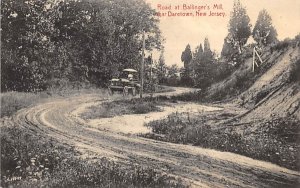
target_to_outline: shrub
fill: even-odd
[[[180,180],[158,173],[156,170],[146,166],[141,166],[130,163],[125,166],[114,162],[104,158],[93,159],[93,161],[85,161],[78,158],[79,153],[72,147],[58,143],[57,141],[35,132],[29,132],[27,129],[14,125],[11,127],[1,127],[1,187],[79,187],[167,187],[184,187]]]
[[[6,93],[2,93],[1,96],[1,117],[7,116],[11,116],[13,114],[17,111],[21,109],[29,106],[38,102],[41,98],[45,98],[49,96],[48,95],[44,93],[45,94],[40,93],[40,94],[29,93],[21,92],[8,92]]]
[[[272,54],[273,51],[279,51],[284,50],[288,47],[291,42],[291,41],[290,39],[286,39],[283,41],[281,41],[277,43],[270,48]]]
[[[294,63],[292,63],[290,71],[289,81],[292,82],[299,82],[300,80],[300,59],[299,59]]]
[[[110,102],[106,102],[102,103],[99,105],[90,107],[87,111],[82,114],[82,117],[86,119],[105,118],[123,115],[128,114],[143,114],[155,111],[160,111],[160,107],[159,109],[158,104],[154,99],[156,98],[142,98],[144,99],[136,98],[132,98],[134,99],[126,100],[119,100]],[[164,104],[159,104],[162,105]]]
[[[161,120],[150,122],[147,126],[151,127],[153,132],[159,134],[163,134],[163,136],[159,136],[149,133],[143,136],[149,138],[176,143],[191,144],[203,147],[232,152],[258,159],[268,161],[287,167],[287,168],[299,170],[300,168],[300,159],[297,157],[300,153],[300,149],[298,145],[300,130],[300,121],[295,119],[287,118],[281,118],[264,122],[262,122],[255,126],[255,132],[252,125],[246,125],[250,129],[245,128],[241,133],[240,127],[234,127],[226,125],[218,125],[218,128],[212,127],[205,122],[210,120],[203,121],[201,118],[191,118],[185,114],[171,114],[168,118]]]
[[[270,92],[270,90],[261,90],[263,91],[259,91],[256,96],[254,100],[255,100],[255,104],[259,103],[259,102],[267,96]]]

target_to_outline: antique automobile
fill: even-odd
[[[120,78],[113,78],[108,82],[110,82],[108,88],[109,94],[112,95],[116,92],[121,92],[123,95],[124,96],[128,95],[129,93],[133,95],[134,97],[140,90],[140,86],[138,78],[138,73],[136,70],[132,69],[124,69],[119,77]]]

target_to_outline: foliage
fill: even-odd
[[[133,98],[135,99],[125,100],[119,100],[111,102],[106,102],[102,103],[99,105],[90,107],[87,111],[82,114],[82,117],[86,119],[105,118],[106,118],[123,115],[128,114],[143,114],[155,111],[160,111],[157,101],[153,100],[150,98],[142,98],[144,99],[137,98]]]
[[[98,89],[94,88],[89,85],[85,85],[81,83],[80,83],[79,87],[76,83],[72,83],[75,85],[69,85],[65,87],[57,88],[53,88],[46,91],[38,92],[34,93],[26,92],[8,92],[2,93],[0,94],[1,98],[1,102],[0,109],[1,114],[0,117],[9,116],[11,116],[19,110],[28,107],[32,105],[35,105],[42,101],[52,97],[59,97],[72,96],[80,94],[84,94],[97,93],[101,95],[106,96],[107,95],[106,91],[102,89]]]
[[[27,107],[33,104],[35,104],[43,98],[47,98],[49,96],[46,94],[41,94],[27,93],[10,92],[6,93],[2,93],[1,96],[1,108],[0,113],[1,111],[1,115],[0,117],[9,116],[10,116],[20,109]]]
[[[272,19],[271,17],[265,9],[261,10],[263,11],[260,11],[255,25],[253,30],[252,33],[254,40],[260,45],[267,45],[277,41],[277,32],[273,25],[272,24]]]
[[[188,44],[185,49],[182,53],[181,56],[181,60],[184,64],[184,71],[183,75],[184,79],[189,79],[190,77],[191,68],[192,54],[191,48],[189,44]]]
[[[203,89],[208,87],[212,84],[221,80],[228,76],[232,71],[232,66],[229,64],[225,62],[218,61],[216,58],[216,54],[215,53],[211,51],[209,42],[208,38],[205,38],[204,43],[204,51],[202,48],[202,44],[196,47],[192,61],[193,69],[193,80],[194,86],[198,87]]]
[[[246,8],[243,7],[239,0],[235,0],[229,23],[228,29],[229,33],[228,37],[232,42],[234,46],[238,49],[240,53],[242,52],[242,48],[247,42],[247,41],[251,34],[251,28],[250,19],[248,15],[247,16]]]
[[[271,91],[268,89],[263,89],[257,93],[255,97],[254,102],[256,105],[258,103],[268,95]]]
[[[181,84],[181,77],[182,73],[180,68],[175,64],[174,64],[170,66],[168,66],[166,67],[167,71],[167,77],[164,83],[165,84],[171,86],[180,86]]]
[[[194,52],[188,56],[192,58],[189,64],[185,63],[184,71],[181,78],[180,83],[174,78],[172,79],[172,83],[176,83],[176,85],[187,86],[191,86],[200,88],[204,89],[217,82],[222,80],[228,76],[233,72],[234,68],[231,64],[217,59],[217,54],[210,49],[210,44],[208,38],[204,38],[204,50],[201,43],[196,47]],[[189,54],[190,48],[188,44],[185,51],[181,55]]]
[[[166,67],[164,55],[164,50],[162,50],[160,55],[159,58],[158,62],[155,65],[155,69],[156,67],[157,73],[158,83],[163,83],[165,82],[166,72]]]
[[[44,89],[45,85],[45,78],[48,72],[48,70],[44,69],[45,64],[49,64],[49,71],[53,66],[48,61],[49,50],[54,46],[48,41],[47,33],[53,33],[52,26],[48,18],[47,12],[43,11],[47,2],[46,0],[38,1],[24,1],[18,2],[6,0],[1,2],[1,13],[2,17],[1,24],[2,32],[1,43],[1,52],[3,52],[1,56],[2,67],[1,72],[1,87],[2,91],[7,90],[20,90],[25,91],[39,89]]]
[[[10,127],[1,127],[1,147],[2,151],[1,156],[1,186],[6,187],[185,187],[180,181],[162,174],[149,167],[141,165],[139,166],[131,163],[127,165],[121,165],[104,158],[95,158],[87,163],[79,158],[81,154],[72,147],[64,145],[46,136],[42,136],[37,133],[21,127],[20,125],[13,125]]]
[[[295,37],[295,41],[298,42],[298,47],[300,44],[300,33],[298,33]]]
[[[270,52],[277,51],[281,51],[287,49],[291,43],[291,40],[290,39],[286,39],[284,40],[279,42],[272,46],[271,46],[270,50],[272,51]]]
[[[148,138],[152,138],[164,141],[187,144],[192,144],[198,146],[237,153],[254,158],[269,161],[286,167],[292,169],[300,169],[298,156],[300,151],[297,142],[297,136],[300,132],[300,123],[297,119],[283,118],[262,122],[261,122],[253,132],[253,125],[244,125],[248,127],[235,127],[227,125],[218,125],[218,127],[212,127],[208,122],[217,119],[224,119],[225,114],[221,114],[211,117],[212,119],[205,117],[194,117],[189,114],[180,114],[176,113],[165,118],[167,119],[150,122],[147,126],[151,127],[154,133],[159,134],[163,134],[163,136],[157,136],[150,133],[150,134],[143,135]]]
[[[183,52],[182,51],[181,57],[181,61],[184,62],[184,68],[188,69],[189,64],[192,59],[192,54],[190,45],[188,44]]]
[[[201,42],[200,45],[197,46],[194,52],[193,57],[194,59],[201,60],[202,56],[204,51]]]
[[[210,48],[210,44],[208,39],[207,36],[204,40],[204,48],[203,52],[202,57],[200,60],[200,62],[207,63],[213,63],[215,56],[214,58],[215,53],[214,55]]]
[[[222,48],[221,55],[224,59],[225,58],[229,60],[233,60],[238,54],[238,52],[237,48],[235,48],[232,40],[230,35],[227,35],[225,39],[224,40],[223,46]]]
[[[299,58],[296,62],[292,63],[290,72],[289,81],[292,82],[299,82],[300,80],[300,60]]]
[[[98,85],[104,86],[114,73],[128,67],[138,68],[138,63],[142,57],[140,53],[142,46],[141,36],[143,29],[146,34],[146,50],[150,50],[161,47],[161,41],[160,32],[158,28],[158,21],[154,15],[155,11],[147,4],[141,0],[124,1],[120,0],[106,1],[95,1],[91,0],[83,1],[62,1],[58,3],[48,0],[35,1],[33,0],[23,0],[20,2],[5,0],[1,2],[2,26],[1,49],[2,53],[1,60],[2,64],[1,75],[1,87],[2,91],[8,91],[12,90],[23,91],[29,91],[44,90],[52,86],[56,81],[61,79],[71,82],[87,82]]]

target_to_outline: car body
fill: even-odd
[[[136,70],[132,69],[124,69],[122,72],[122,73],[119,78],[112,78],[109,82],[108,90],[110,95],[112,95],[116,92],[120,92],[123,93],[124,96],[129,94],[130,93],[134,96],[138,93],[140,92],[140,84],[138,78],[138,73]]]

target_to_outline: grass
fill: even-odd
[[[152,98],[142,98],[144,99],[136,98],[132,98],[134,99],[124,100],[119,100],[110,102],[106,102],[102,103],[99,105],[90,107],[87,111],[82,114],[81,116],[86,119],[105,118],[106,118],[123,115],[128,114],[143,114],[155,111],[159,111],[161,110],[158,106],[164,104],[159,102]]]
[[[292,82],[300,82],[300,59],[299,59],[293,63],[290,70],[289,81]]]
[[[279,61],[284,53],[290,48],[295,48],[298,40],[298,47],[299,45],[299,36],[298,39],[282,41],[271,47],[266,48],[262,54],[263,64],[256,68],[255,72],[252,72],[252,67],[247,65],[246,60],[249,64],[250,59],[252,63],[251,52],[249,56],[249,50],[244,52],[241,56],[241,61],[235,71],[230,74],[221,78],[223,78],[220,83],[215,83],[206,88],[203,88],[201,92],[190,93],[186,93],[179,96],[171,97],[175,100],[189,101],[196,102],[213,102],[218,101],[229,100],[237,96],[247,90],[260,77],[270,69],[275,63]],[[299,61],[292,64],[290,79],[291,82],[299,81]],[[267,90],[266,93],[262,93],[258,96],[254,96],[253,101],[258,102],[263,95],[267,94]]]
[[[300,160],[298,156],[300,156],[299,136],[300,132],[300,121],[292,118],[281,118],[268,121],[237,126],[220,125],[217,127],[208,122],[221,118],[220,116],[211,118],[199,117],[191,117],[181,114],[171,114],[167,119],[150,122],[147,126],[151,127],[155,134],[146,134],[145,137],[174,143],[188,144],[225,151],[232,152],[253,158],[268,161],[295,170],[300,170]]]
[[[29,106],[33,104],[35,104],[39,101],[45,98],[49,97],[49,95],[45,93],[33,94],[35,93],[16,92],[8,92],[6,93],[1,93],[1,117],[7,116],[11,116],[12,115],[17,111],[21,109]]]
[[[53,89],[41,92],[34,93],[26,92],[9,92],[1,93],[0,117],[9,116],[13,115],[15,113],[19,110],[23,108],[29,107],[30,105],[34,105],[46,99],[53,97],[60,97],[73,96],[83,94],[96,93],[100,94],[105,95],[106,91],[103,89],[90,88],[84,89],[72,89],[66,88],[64,89]]]
[[[92,87],[87,88],[83,88],[77,87],[79,88],[70,87],[64,86],[66,87],[55,88],[51,88],[46,91],[39,92],[35,93],[25,92],[9,92],[1,93],[0,117],[9,116],[13,115],[15,113],[19,110],[28,106],[36,104],[41,101],[51,97],[60,97],[73,96],[83,94],[89,94],[96,93],[104,95],[107,93],[106,89],[99,89]],[[152,111],[157,111],[160,109],[149,101],[142,102],[136,98],[136,100],[132,100],[128,102],[123,102],[118,101],[114,104],[104,104],[106,108],[112,109],[107,115],[104,115],[104,117],[111,117],[115,115],[113,114],[119,115],[126,114],[127,109],[121,105],[130,105],[130,111],[127,113],[139,113],[137,114],[146,113]],[[158,85],[156,94],[157,93],[169,92],[174,91],[172,88]],[[100,108],[98,109],[95,108],[96,111],[104,111],[100,114],[105,114],[105,109]],[[120,108],[113,112],[114,107]]]
[[[28,130],[17,125],[9,127],[1,127],[1,147],[2,151],[1,156],[1,187],[79,187],[167,187],[185,187],[180,180],[164,175],[149,167],[132,164],[125,165],[119,164],[104,158],[93,159],[93,161],[88,161],[80,159],[80,153],[76,151],[73,147],[64,145],[46,136]]]

